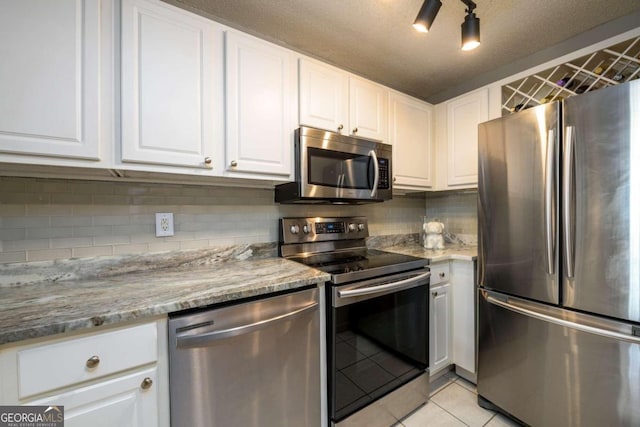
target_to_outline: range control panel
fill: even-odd
[[[332,218],[310,217],[308,218],[282,218],[280,221],[280,238],[282,243],[300,243],[341,240],[360,239],[368,237],[368,225],[366,217],[342,217]]]

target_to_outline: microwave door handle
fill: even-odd
[[[371,191],[370,197],[373,198],[376,196],[378,186],[379,182],[379,166],[377,156],[374,150],[370,150],[369,153],[369,157],[371,157],[373,161],[374,169],[374,178],[373,187]]]

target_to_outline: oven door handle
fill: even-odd
[[[346,298],[359,296],[405,289],[413,287],[418,282],[430,277],[431,272],[427,272],[413,277],[386,284],[373,286],[354,289],[338,291],[338,297],[342,298]]]

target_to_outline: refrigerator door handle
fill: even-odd
[[[565,129],[563,167],[563,215],[564,245],[566,268],[566,275],[570,280],[574,275],[574,225],[575,218],[574,205],[574,167],[574,142],[575,134],[573,126],[567,126]]]
[[[483,291],[483,295],[486,301],[494,305],[525,316],[551,323],[560,326],[604,337],[628,342],[636,344],[640,344],[640,337],[635,336],[609,330],[567,320],[551,315],[540,312],[511,303],[508,298],[500,298],[487,291]]]
[[[547,271],[549,275],[555,275],[555,267],[554,263],[555,257],[555,235],[556,201],[555,190],[556,186],[555,173],[555,145],[554,132],[552,129],[548,131],[546,158],[545,165],[545,182],[544,186],[545,190],[544,199],[546,244],[547,266]]]

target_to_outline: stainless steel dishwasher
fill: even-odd
[[[194,313],[171,315],[169,320],[170,392],[171,426],[176,427],[189,426],[194,427],[321,426],[320,343],[319,293],[317,288],[305,290]]]

